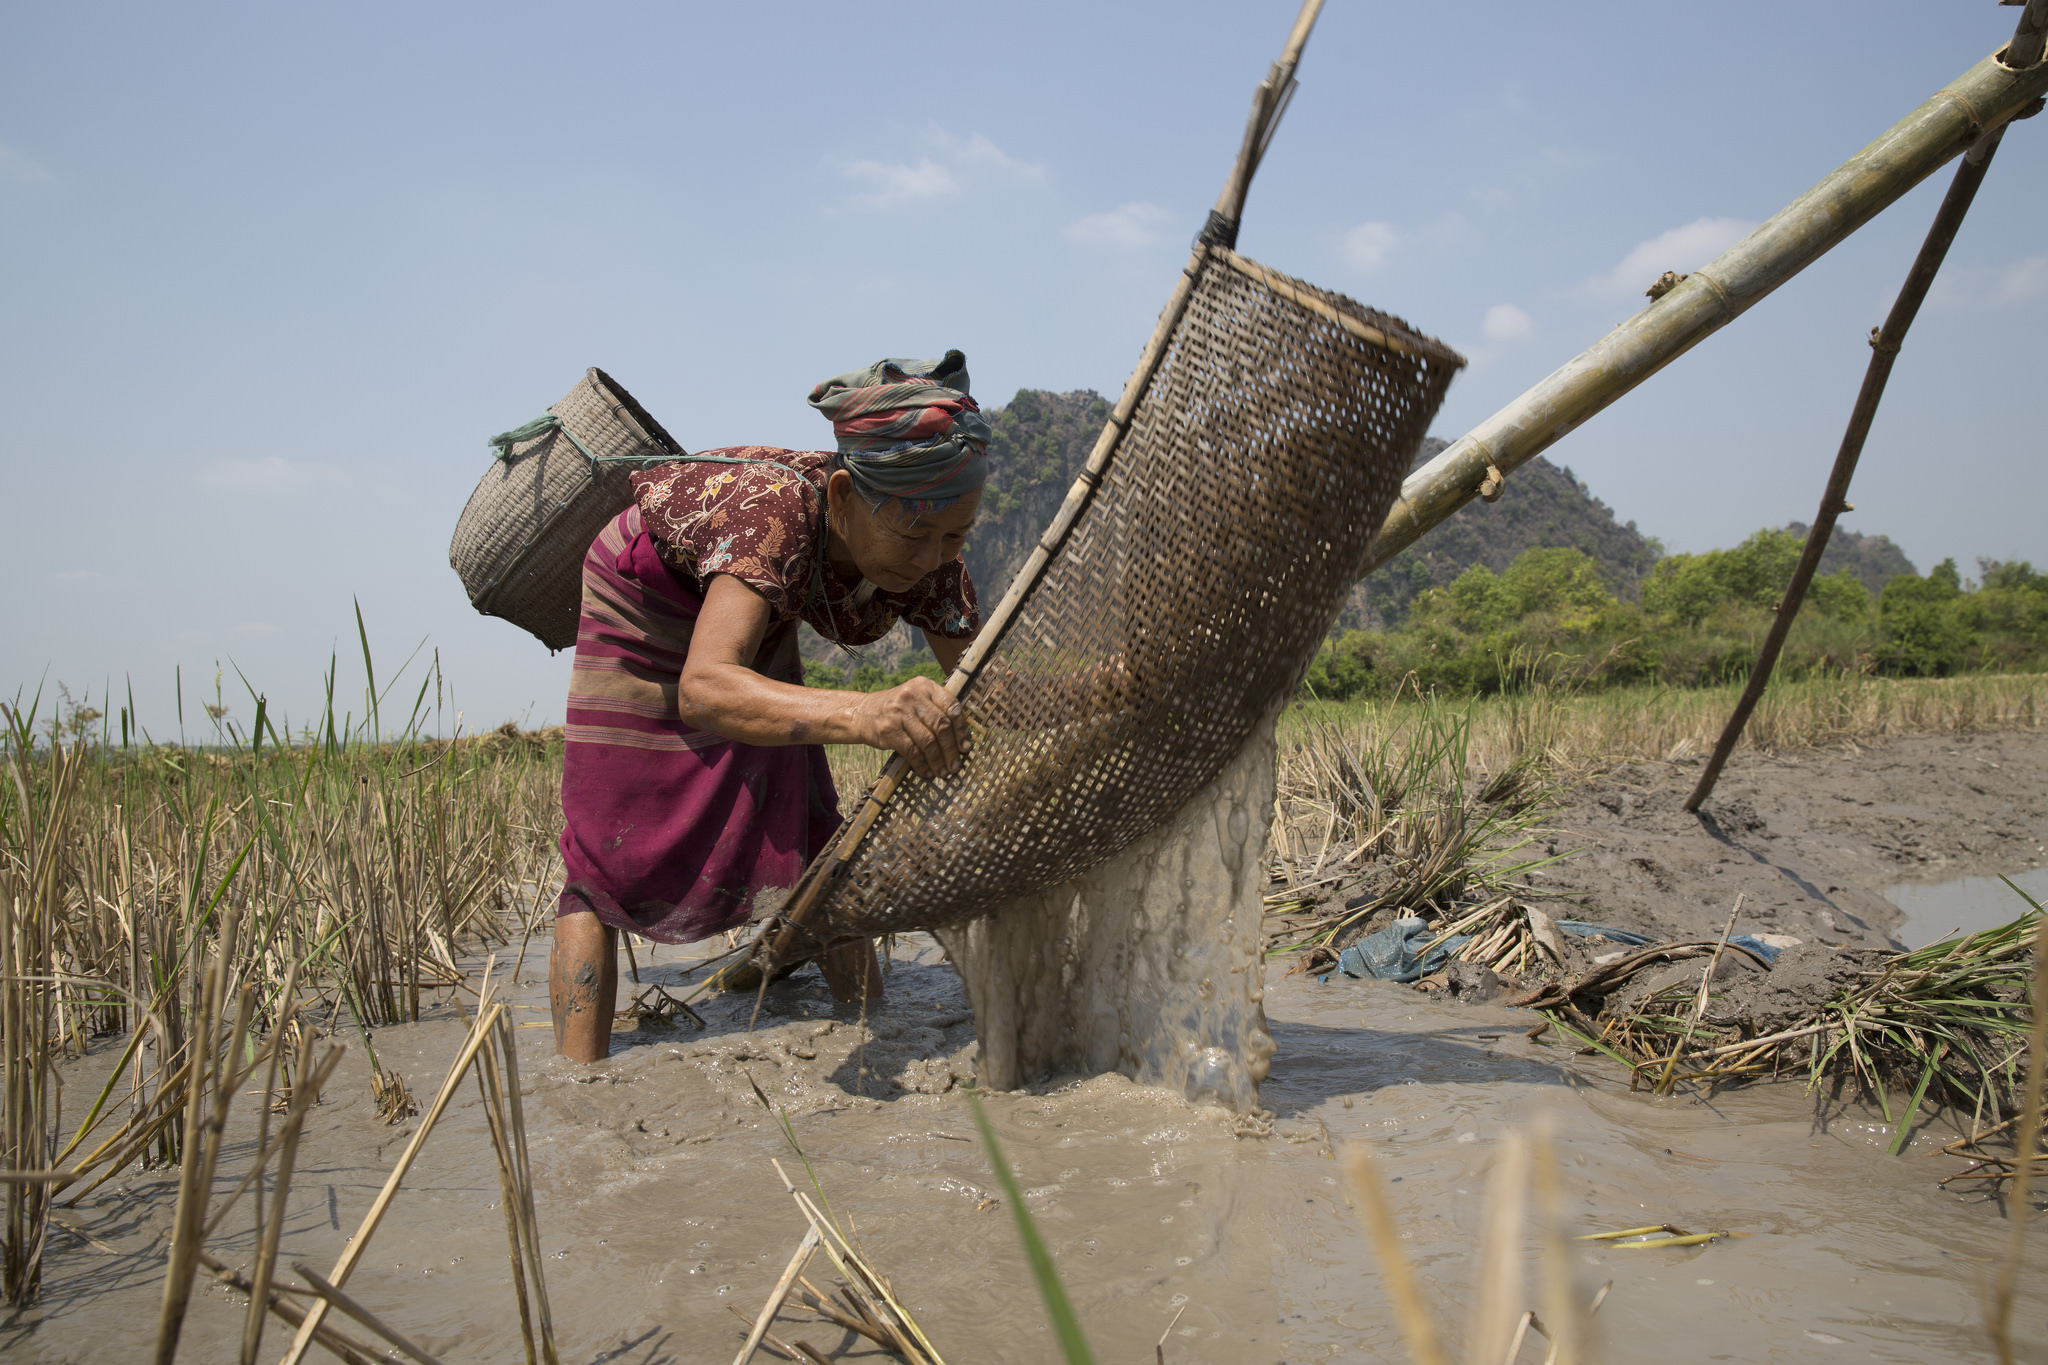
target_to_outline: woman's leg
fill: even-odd
[[[550,999],[558,1054],[583,1064],[607,1058],[617,996],[616,931],[604,926],[595,913],[586,911],[556,916],[549,976]]]

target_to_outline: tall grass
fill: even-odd
[[[1457,707],[1469,720],[1468,756],[1476,772],[1501,773],[1520,763],[1540,761],[1562,776],[1584,775],[1621,762],[1690,758],[1711,748],[1742,690],[1732,686],[1695,689],[1648,687],[1585,693],[1539,686],[1510,694],[1437,703]],[[1773,683],[1751,719],[1743,743],[1752,750],[1767,751],[1922,734],[1965,734],[1991,730],[2038,729],[2048,718],[2048,675],[1975,675],[1945,679],[1892,679],[1850,674]],[[1314,741],[1317,724],[1367,731],[1399,728],[1431,702],[1415,700],[1324,702],[1309,700],[1288,708],[1280,726],[1282,772]]]
[[[214,1055],[228,1037],[206,1010],[250,993],[249,1039],[266,1039],[289,1021],[370,1041],[368,1029],[418,1018],[436,987],[464,986],[458,954],[505,941],[549,889],[559,820],[560,733],[443,740],[428,737],[430,667],[404,724],[387,739],[382,706],[395,682],[366,694],[363,721],[334,713],[332,671],[321,721],[288,745],[259,694],[247,730],[222,722],[225,706],[212,706],[215,746],[147,744],[124,706],[118,745],[101,713],[78,706],[53,719],[34,700],[1,706],[7,775],[0,782],[0,1079],[7,1099],[1,1121],[0,1292],[13,1304],[33,1299],[51,1201],[79,1194],[131,1163],[181,1163],[197,1087],[225,1073]],[[74,1119],[60,1113],[52,1068],[108,1037],[122,1038],[111,1074]]]

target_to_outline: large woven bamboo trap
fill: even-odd
[[[1092,496],[1024,598],[966,697],[976,748],[954,776],[932,782],[906,775],[866,838],[801,919],[824,938],[945,926],[1077,875],[1159,825],[1230,763],[1271,703],[1295,687],[1352,585],[1461,357],[1396,320],[1212,246],[1197,254],[1185,306]]]

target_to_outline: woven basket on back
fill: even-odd
[[[576,642],[583,558],[600,529],[630,503],[629,474],[635,469],[677,458],[686,452],[622,387],[600,370],[594,368],[543,417],[494,439],[500,452],[464,507],[451,541],[450,560],[477,611],[505,618],[532,633],[551,649],[571,648]]]
[[[1201,255],[1187,306],[1092,499],[1022,604],[966,702],[977,745],[954,776],[932,782],[906,775],[865,841],[805,918],[825,939],[948,925],[1075,876],[1155,828],[1227,766],[1272,702],[1297,685],[1352,585],[1461,357],[1396,320],[1212,246]],[[1231,817],[1263,822],[1269,811]]]

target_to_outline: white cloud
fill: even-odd
[[[252,459],[219,458],[208,462],[200,471],[199,480],[203,485],[221,490],[266,492],[333,481],[333,472],[323,467],[290,461],[275,455]]]
[[[1667,231],[1634,247],[1609,273],[1587,282],[1590,292],[1616,298],[1642,294],[1664,271],[1689,272],[1703,265],[1752,231],[1758,225],[1742,219],[1702,217],[1691,223]]]
[[[869,186],[866,190],[851,196],[853,202],[864,207],[884,209],[915,202],[949,196],[959,192],[960,184],[946,167],[924,156],[915,163],[884,163],[864,160],[847,163],[842,169],[847,177]]]
[[[1068,225],[1064,232],[1070,241],[1083,245],[1128,250],[1152,245],[1160,241],[1163,231],[1172,223],[1172,214],[1159,206],[1143,202],[1130,202],[1108,212],[1085,216]]]
[[[1348,266],[1360,273],[1369,273],[1378,269],[1384,264],[1388,255],[1400,241],[1399,235],[1390,224],[1379,221],[1369,221],[1350,230],[1343,240],[1343,254]]]
[[[0,180],[8,180],[24,184],[46,181],[52,178],[50,172],[26,154],[0,144]]]
[[[2048,295],[2048,255],[2038,255],[2018,261],[2001,273],[1996,292],[1996,302],[2003,304],[2017,303]]]
[[[1483,334],[1489,341],[1507,343],[1523,341],[1534,335],[1536,329],[1534,319],[1523,310],[1511,304],[1501,303],[1487,309],[1482,326]]]
[[[960,137],[934,125],[926,130],[921,139],[932,151],[911,161],[850,160],[839,165],[841,174],[865,187],[849,197],[847,202],[862,209],[883,210],[956,196],[973,181],[994,181],[1040,186],[1045,180],[1044,166],[1012,157],[982,134]]]
[[[1008,179],[1041,185],[1045,178],[1044,166],[1011,157],[985,136],[977,133],[963,139],[934,126],[927,129],[925,139],[949,161],[958,166],[993,171]]]

